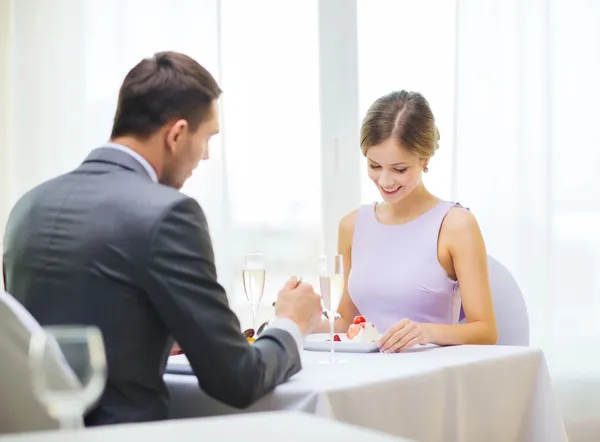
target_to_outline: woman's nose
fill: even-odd
[[[393,187],[395,183],[394,179],[388,173],[384,172],[383,171],[379,178],[378,182],[381,187]]]

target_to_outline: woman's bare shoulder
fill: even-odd
[[[348,233],[354,231],[354,229],[358,212],[359,209],[354,209],[345,215],[340,219],[339,226],[340,232]]]
[[[340,249],[348,249],[352,247],[354,232],[358,210],[359,209],[355,209],[345,215],[340,219],[338,233],[338,242]]]
[[[461,206],[458,205],[451,208],[446,215],[442,227],[447,233],[456,234],[467,234],[481,231],[480,230],[476,218],[471,211]]]
[[[460,206],[456,206],[449,210],[442,224],[440,232],[439,244],[448,250],[452,255],[464,253],[465,251],[479,249],[485,250],[485,248],[481,230],[476,218],[472,212]]]

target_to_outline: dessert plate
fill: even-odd
[[[361,353],[379,352],[379,349],[376,342],[357,342],[348,339],[345,333],[337,333],[341,340],[340,342],[334,341],[334,352]],[[330,351],[331,347],[330,337],[329,333],[320,333],[316,334],[311,334],[306,337],[304,341],[304,350],[313,351]]]

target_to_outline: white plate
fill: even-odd
[[[376,342],[362,343],[349,340],[344,333],[337,333],[341,340],[341,342],[334,341],[334,351],[339,352],[368,353],[380,351]],[[331,347],[331,343],[329,339],[329,333],[320,333],[318,334],[312,334],[307,336],[304,341],[304,350],[313,351],[330,351]]]

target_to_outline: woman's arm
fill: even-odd
[[[344,269],[344,291],[338,308],[341,318],[335,321],[335,332],[340,333],[345,333],[352,322],[354,317],[360,314],[357,308],[351,299],[347,289],[348,285],[348,279],[351,267],[351,253],[353,236],[357,210],[354,210],[342,218],[339,224],[338,235],[338,254],[343,255]],[[329,324],[327,318],[319,323],[315,329],[315,333],[324,332],[329,332]]]
[[[487,264],[487,254],[483,238],[477,222],[473,214],[463,208],[453,208],[448,213],[442,225],[440,233],[440,244],[446,248],[451,258],[455,276],[459,283],[461,299],[466,318],[466,323],[454,325],[424,324],[427,340],[431,343],[442,345],[471,344],[495,344],[497,340],[497,332],[489,282]]]

